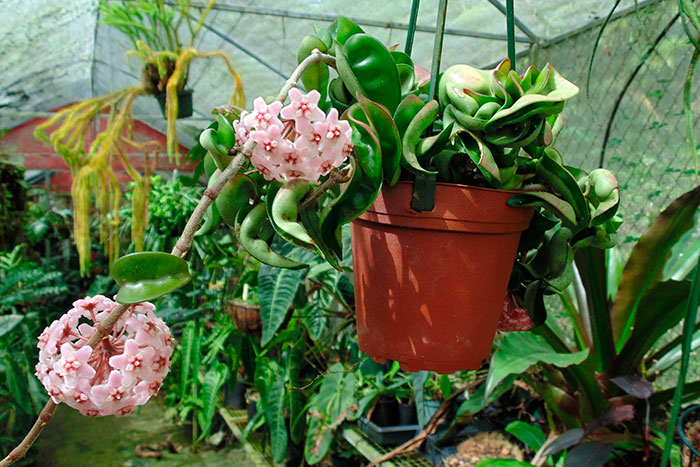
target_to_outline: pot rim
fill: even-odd
[[[249,303],[236,299],[231,299],[227,302],[231,305],[247,309],[254,310],[258,310],[260,309],[260,305],[256,305]]]
[[[490,192],[499,193],[509,193],[514,194],[527,193],[532,191],[526,190],[518,190],[502,189],[487,187],[483,187],[463,184],[444,182],[436,182],[436,187],[439,186],[450,188],[454,187],[455,188]],[[394,186],[401,185],[411,185],[415,183],[410,180],[402,180],[397,182]],[[382,189],[385,187],[383,185]]]
[[[677,425],[677,429],[681,440],[682,450],[683,446],[689,448],[691,452],[696,458],[700,459],[700,452],[694,447],[690,441],[686,436],[685,432],[686,426],[686,417],[687,417],[694,412],[700,411],[700,404],[695,404],[685,409],[681,414],[678,419]],[[700,422],[700,418],[698,418],[697,422]]]
[[[402,181],[392,187],[386,186],[382,189],[372,206],[354,221],[426,230],[500,234],[520,233],[528,228],[535,209],[531,206],[515,207],[507,205],[507,201],[511,196],[524,192],[471,186],[458,184],[440,183],[436,185],[435,205],[432,211],[416,212],[410,208],[413,181]]]

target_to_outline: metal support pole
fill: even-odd
[[[506,12],[507,34],[507,46],[508,56],[510,60],[511,64],[511,70],[516,70],[515,34],[515,27],[514,4],[514,0],[506,0]]]
[[[410,56],[412,52],[412,49],[416,30],[416,26],[420,0],[413,0],[412,3],[411,12],[410,16],[406,42],[405,47],[405,53]]]
[[[436,28],[436,33],[432,59],[429,100],[435,99],[437,94],[437,87],[440,70],[441,56],[442,51],[446,18],[447,4],[447,0],[440,0]],[[417,174],[414,181],[412,198],[411,209],[417,212],[432,211],[434,208],[434,202],[436,183],[436,176]],[[425,131],[429,134],[432,130],[432,125]]]
[[[447,7],[447,0],[440,0],[438,14],[432,61],[431,72],[431,76],[429,98],[431,100],[435,98],[437,91],[437,86],[438,76],[440,72],[441,55],[442,51]]]

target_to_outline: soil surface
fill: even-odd
[[[443,461],[443,465],[447,467],[470,467],[475,465],[481,461],[487,459],[512,459],[523,460],[523,453],[521,449],[509,441],[501,434],[497,432],[484,432],[467,439],[458,446],[456,455]]]
[[[45,467],[108,467],[147,466],[156,465],[160,467],[183,466],[230,466],[251,467],[255,465],[247,456],[241,446],[236,443],[215,450],[204,442],[200,443],[197,452],[193,453],[191,447],[191,432],[189,427],[172,423],[164,417],[164,403],[160,400],[153,400],[133,413],[122,417],[105,417],[93,418],[81,416],[78,412],[63,404],[59,405],[53,418],[39,439],[39,443],[34,448],[35,454],[30,465]],[[163,449],[161,459],[139,457],[135,453],[136,446],[142,445],[155,447],[164,443],[168,435],[172,444],[176,446],[181,445],[182,449],[177,454]],[[230,438],[230,432],[226,430],[226,436]]]

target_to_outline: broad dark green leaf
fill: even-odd
[[[201,392],[198,396],[202,402],[202,410],[198,412],[198,416],[199,426],[201,433],[197,440],[201,440],[209,435],[216,410],[218,406],[217,401],[218,395],[220,390],[228,376],[228,369],[224,363],[220,362],[208,371],[205,375],[202,382]]]
[[[320,416],[310,416],[308,422],[308,430],[305,443],[304,454],[305,459],[309,464],[313,465],[321,461],[326,455],[330,448],[333,437],[333,432],[330,427],[324,424]]]
[[[354,97],[359,92],[368,98],[385,106],[393,113],[396,109],[401,99],[401,89],[398,72],[394,61],[390,53],[378,39],[366,34],[353,34],[345,43],[343,47],[336,47],[336,66],[339,75]]]
[[[276,463],[280,463],[284,460],[288,442],[288,436],[284,414],[286,390],[284,378],[278,378],[269,388],[267,398],[267,404],[265,410],[265,414],[270,431],[270,441],[272,448],[273,459]]]
[[[153,300],[174,291],[188,283],[192,279],[187,262],[183,259],[171,254],[160,252],[138,252],[122,256],[112,265],[111,274],[117,283],[121,286],[116,298],[117,302],[125,304],[130,304]]]
[[[394,113],[393,118],[402,139],[410,123],[416,115],[426,104],[418,97],[412,94],[405,97],[401,102]]]
[[[286,375],[289,386],[288,402],[289,400],[290,435],[293,442],[298,443],[302,442],[304,431],[305,433],[304,412],[304,394],[300,387],[300,374],[304,361],[304,355],[306,348],[303,330],[298,333],[297,338],[292,340],[288,349],[288,353],[286,369]]]
[[[416,406],[418,422],[421,427],[425,427],[432,415],[428,409],[426,402],[424,386],[429,374],[427,371],[421,371],[413,374],[413,387],[414,399]]]
[[[381,156],[378,140],[369,126],[359,121],[350,119],[353,130],[353,141],[357,163],[354,167],[352,178],[343,188],[342,192],[333,202],[321,222],[321,228],[326,245],[330,246],[338,256],[342,255],[342,226],[357,218],[371,206],[376,198],[382,186],[382,179]]]
[[[574,228],[576,224],[576,215],[572,206],[564,200],[551,193],[545,192],[530,192],[515,195],[508,200],[507,204],[514,207],[525,206],[539,206],[543,207],[561,219],[566,227]]]
[[[596,371],[601,372],[607,370],[616,355],[609,312],[610,306],[608,299],[607,282],[607,264],[605,260],[605,251],[590,247],[584,247],[577,250],[574,255],[577,268],[584,288],[586,292],[586,301],[592,334],[593,346],[596,350],[593,355],[596,366]]]
[[[305,270],[278,269],[263,264],[260,269],[258,277],[258,290],[261,307],[261,315],[263,326],[261,345],[266,346],[274,336],[286,318],[298,288],[304,277]],[[307,257],[307,252],[302,253],[300,249],[290,255],[288,251],[292,246],[284,246],[279,249],[280,253],[298,261],[303,261],[302,257]]]
[[[585,434],[583,430],[577,428],[565,432],[558,437],[552,442],[543,446],[543,447],[538,453],[541,458],[556,454],[577,444],[584,438]]]
[[[590,218],[590,214],[587,202],[575,177],[557,160],[561,158],[557,152],[552,149],[547,149],[542,156],[536,163],[536,172],[539,179],[555,189],[558,194],[571,205],[575,213],[576,225],[582,228],[587,226]],[[555,154],[550,154],[551,150]]]
[[[614,444],[595,440],[585,443],[579,444],[572,448],[568,453],[563,467],[595,467],[602,466],[608,460],[614,449]]]
[[[420,108],[408,125],[402,138],[402,155],[401,164],[408,170],[416,174],[431,175],[437,174],[435,171],[427,170],[422,167],[418,161],[416,151],[421,138],[426,129],[433,124],[439,112],[439,105],[437,101],[433,100]]]
[[[637,370],[645,354],[658,340],[662,336],[671,330],[682,320],[685,313],[690,287],[690,281],[678,282],[674,281],[656,282],[647,290],[640,302],[634,328],[625,344],[611,366],[609,372],[610,376],[632,374]]]
[[[540,427],[517,420],[508,424],[505,429],[509,433],[514,436],[533,451],[537,452],[546,441],[546,437]]]
[[[398,180],[400,172],[401,150],[401,137],[388,109],[380,104],[371,101],[358,93],[357,98],[363,110],[368,123],[378,138],[381,150],[381,160],[383,177],[390,185],[394,185]]]
[[[328,317],[323,310],[310,304],[300,311],[303,322],[312,340],[316,341],[322,338],[328,330]]]
[[[623,346],[630,335],[642,298],[647,290],[661,279],[662,272],[672,247],[681,237],[685,232],[692,228],[695,215],[700,205],[700,186],[675,200],[655,219],[635,246],[625,266],[618,290],[617,296],[611,311],[612,326],[618,350]]]
[[[646,399],[650,397],[653,392],[653,385],[648,381],[637,376],[629,375],[625,375],[609,379],[628,394],[639,399]]]
[[[486,383],[486,395],[490,394],[497,385],[507,376],[513,374],[519,374],[524,372],[533,365],[540,362],[551,364],[558,367],[564,367],[582,362],[588,356],[589,350],[587,349],[578,352],[566,353],[556,352],[543,337],[537,335],[527,330],[527,332],[519,332],[509,333],[504,336],[492,358],[488,377]]]

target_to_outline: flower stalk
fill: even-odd
[[[208,208],[217,197],[226,183],[238,172],[246,157],[250,157],[256,145],[255,140],[248,140],[228,166],[221,174],[213,185],[205,191],[197,206],[191,215],[180,237],[170,254],[183,258],[190,249],[195,234]],[[6,467],[26,456],[27,452],[39,436],[54,414],[57,404],[49,399],[32,427],[25,437],[0,463],[0,467]],[[281,89],[276,99],[283,103],[287,98],[289,91],[294,87],[305,70],[312,65],[319,62],[334,64],[335,58],[315,50],[311,55],[302,61],[297,67]],[[99,351],[96,346],[112,331],[114,326],[124,313],[129,309],[130,305],[121,304],[114,308],[107,318],[97,324],[95,332],[86,344]]]

